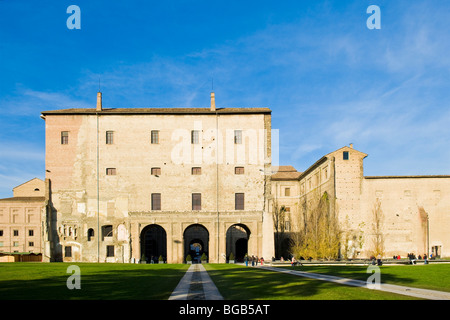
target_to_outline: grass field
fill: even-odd
[[[305,278],[292,275],[273,272],[258,268],[228,265],[214,264],[209,264],[207,267],[208,272],[221,293],[226,299],[239,300],[350,300],[407,300],[415,298],[362,288],[339,285],[329,282]]]
[[[410,286],[420,288],[450,292],[450,263],[445,264],[413,265],[384,265],[380,267],[381,282],[386,283],[404,286]],[[339,277],[348,278],[366,281],[369,275],[367,272],[367,266],[328,266],[324,265],[320,266],[305,266],[294,267],[295,270],[334,275]]]
[[[189,266],[182,264],[156,264],[152,265],[130,264],[100,264],[76,263],[81,269],[81,290],[69,290],[66,285],[66,281],[72,274],[66,271],[71,264],[61,263],[0,263],[0,300],[26,299],[31,300],[100,300],[167,300]],[[392,300],[412,299],[412,298],[368,289],[345,286],[327,282],[238,265],[220,264],[205,264],[207,271],[226,300]],[[417,266],[381,266],[381,281],[391,283],[446,291],[450,291],[448,276],[450,272],[450,265],[433,265]],[[305,271],[330,274],[362,280],[367,280],[366,267],[348,266],[306,266],[295,268]]]
[[[181,264],[93,264],[74,263],[80,267],[81,275],[81,290],[69,290],[66,285],[66,281],[73,273],[67,273],[67,268],[73,264],[57,263],[0,263],[0,299],[57,299],[62,300],[81,299],[86,300],[95,299],[142,300],[167,300],[189,266]]]

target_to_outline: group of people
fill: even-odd
[[[264,259],[263,257],[259,258],[256,255],[256,258],[253,254],[250,259],[248,255],[246,255],[244,259],[246,266],[248,266],[249,260],[250,260],[252,268],[253,266],[257,266],[259,262],[262,266],[264,263]]]
[[[407,256],[409,258],[410,262],[410,264],[416,264],[416,260],[424,260],[424,264],[428,264],[428,258],[427,254],[424,254],[423,258],[419,253],[419,257],[418,255],[417,259],[414,253],[408,253]],[[431,254],[430,257],[431,259]]]

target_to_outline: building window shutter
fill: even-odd
[[[61,134],[61,144],[68,144],[69,134],[69,132],[67,131],[62,131]]]
[[[192,210],[201,210],[201,194],[199,193],[193,193],[192,196]]]
[[[235,210],[244,210],[244,193],[235,193]]]
[[[152,210],[161,210],[161,194],[159,193],[154,193],[150,196],[152,197]]]
[[[157,130],[152,130],[151,133],[151,144],[159,144],[159,131]]]

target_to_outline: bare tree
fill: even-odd
[[[377,197],[377,199],[372,210],[373,224],[372,222],[373,240],[373,248],[372,255],[375,257],[379,255],[384,257],[384,236],[382,231],[383,229],[383,225],[384,217],[383,212],[381,208],[381,201]]]
[[[276,198],[273,201],[273,205],[272,214],[275,231],[275,248],[276,256],[279,256],[281,252],[281,242],[284,234],[285,228],[286,213],[286,209],[285,206],[279,206],[278,201]]]
[[[294,246],[292,250],[297,257],[302,257],[306,259],[310,257],[314,259],[325,259],[329,260],[337,258],[339,252],[341,231],[339,225],[336,212],[331,209],[330,200],[326,192],[321,195],[316,191],[311,194],[309,199],[304,198],[300,205],[300,211],[298,227],[299,229],[294,238]]]

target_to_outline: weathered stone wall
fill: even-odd
[[[226,252],[225,236],[228,226],[237,223],[244,224],[250,229],[249,250],[260,257],[263,253],[263,217],[267,209],[265,197],[266,188],[270,183],[264,174],[264,156],[267,151],[267,136],[264,131],[268,126],[270,135],[270,118],[263,114],[187,115],[68,115],[46,115],[46,160],[47,178],[51,180],[52,190],[52,203],[57,215],[57,237],[61,242],[61,257],[65,246],[72,245],[72,257],[63,258],[67,261],[136,261],[140,259],[140,231],[149,224],[157,224],[163,227],[167,234],[168,262],[183,262],[183,231],[190,224],[197,223],[207,227],[210,236],[209,247],[210,261],[221,261]],[[151,210],[151,193],[161,193],[161,210]],[[235,210],[235,193],[245,193],[245,210]],[[201,193],[201,211],[192,211],[192,193]],[[106,239],[100,238],[102,225],[113,225],[113,236]],[[243,144],[234,144],[234,130],[242,130]],[[159,130],[159,144],[150,144],[152,130]],[[191,130],[199,130],[199,144],[191,144]],[[69,131],[69,144],[61,145],[61,131]],[[106,257],[106,245],[114,245],[114,257]],[[113,131],[113,144],[106,144],[106,131]],[[235,174],[235,166],[244,166],[244,175]],[[192,175],[192,167],[201,167],[201,175]],[[107,168],[115,168],[116,175],[106,175]],[[151,175],[151,168],[160,168],[161,174]],[[94,235],[88,242],[87,237],[89,228],[93,230]],[[122,230],[119,238],[118,227]],[[71,233],[64,230],[77,230]],[[216,127],[219,133],[216,138]],[[216,155],[216,145],[219,151]]]

